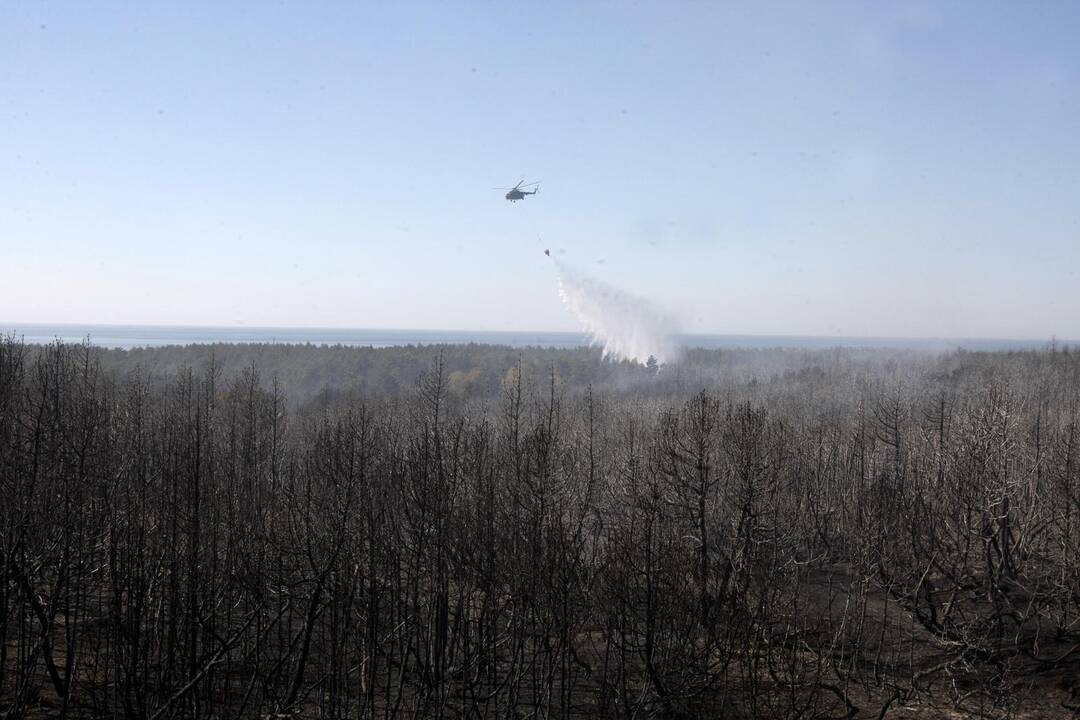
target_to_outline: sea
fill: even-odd
[[[0,324],[0,335],[16,338],[28,344],[42,344],[60,341],[67,343],[88,342],[94,346],[123,349],[177,345],[226,343],[255,343],[333,345],[371,347],[430,345],[490,344],[514,347],[574,348],[591,345],[591,337],[584,333],[564,332],[441,330],[195,326],[60,324],[30,324],[10,322]],[[903,338],[891,337],[702,334],[683,334],[675,338],[682,347],[712,349],[735,348],[797,348],[806,349],[851,348],[879,348],[939,352],[958,350],[987,351],[1045,349],[1052,345],[1077,347],[1078,343],[1051,339],[935,338]]]

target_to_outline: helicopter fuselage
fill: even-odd
[[[512,202],[523,199],[527,195],[533,195],[537,193],[536,190],[529,192],[514,189],[506,193],[505,198]]]

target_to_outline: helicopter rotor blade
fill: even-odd
[[[514,191],[520,190],[524,188],[532,187],[540,184],[540,181],[533,182],[529,183],[525,183],[525,178],[522,178],[516,185],[510,188],[491,188],[495,190]]]

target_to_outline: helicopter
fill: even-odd
[[[525,184],[523,179],[512,188],[494,188],[500,190],[506,190],[505,198],[512,202],[523,199],[528,195],[535,195],[538,191],[539,181]],[[536,187],[531,191],[525,190],[524,188],[532,187]]]

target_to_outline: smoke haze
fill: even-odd
[[[588,276],[553,257],[558,275],[559,295],[564,305],[578,320],[593,345],[602,347],[604,356],[617,360],[632,360],[643,364],[653,355],[661,364],[677,360],[678,346],[673,337],[680,331],[678,320],[645,298],[631,294]]]

